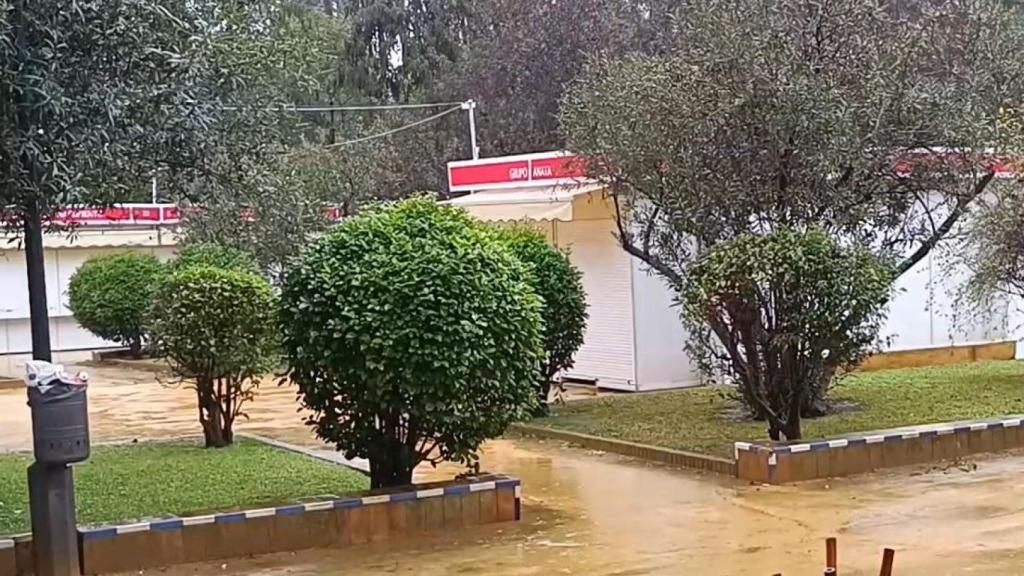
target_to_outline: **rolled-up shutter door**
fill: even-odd
[[[575,357],[575,366],[566,374],[571,377],[598,379],[598,386],[616,389],[635,390],[634,344],[631,275],[629,256],[621,249],[613,235],[613,222],[609,220],[595,221],[578,221],[557,224],[557,245],[569,249],[572,262],[583,272],[583,285],[587,295],[589,318],[583,346]]]

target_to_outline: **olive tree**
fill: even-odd
[[[770,438],[795,440],[801,438],[801,415],[808,396],[818,390],[818,382],[830,382],[838,369],[861,362],[876,342],[891,291],[892,269],[865,249],[849,249],[839,246],[820,230],[805,232],[783,229],[767,235],[744,234],[712,249],[689,268],[681,297],[685,318],[693,328],[708,326],[726,353],[719,358],[737,378],[746,403],[768,421]]]
[[[431,198],[418,198],[395,204],[376,207],[350,219],[314,243],[287,272],[282,291],[281,326],[291,379],[297,384],[302,404],[313,412],[308,421],[318,437],[334,444],[349,457],[369,458],[372,488],[410,484],[414,468],[423,461],[435,464],[448,459],[474,467],[477,447],[486,439],[500,435],[510,423],[529,414],[536,404],[535,387],[542,357],[541,306],[523,265],[462,210],[437,205]]]
[[[976,199],[985,194],[996,176],[995,159],[1019,150],[1024,131],[1014,119],[1021,108],[1024,83],[1024,19],[1019,9],[994,0],[889,1],[713,0],[689,3],[676,16],[674,46],[663,56],[594,60],[563,101],[562,126],[571,148],[596,159],[588,165],[594,176],[608,183],[618,210],[619,238],[624,248],[681,291],[693,262],[706,252],[745,234],[770,234],[786,227],[819,229],[844,246],[862,245],[894,269],[894,278],[911,269],[959,225]],[[821,406],[807,405],[807,413],[820,412]],[[720,352],[697,345],[698,353]],[[814,384],[822,391],[829,382]]]
[[[167,358],[174,373],[196,391],[199,417],[207,447],[224,447],[233,444],[233,426],[237,419],[247,417],[242,407],[252,399],[263,375],[274,367],[277,359],[276,318],[277,302],[270,285],[264,278],[243,270],[221,269],[206,265],[186,266],[173,273],[162,283],[154,300],[151,329],[154,344]]]
[[[4,208],[3,225],[24,232],[34,353],[37,359],[50,359],[42,232],[53,212],[69,205],[102,205],[131,197],[152,170],[186,164],[196,151],[199,137],[216,119],[217,101],[211,97],[206,81],[216,75],[207,66],[214,24],[196,13],[210,4],[175,0],[144,1],[140,0],[0,0],[0,203]]]
[[[146,321],[156,288],[165,272],[165,266],[153,255],[130,252],[91,257],[70,278],[68,286],[68,305],[78,323],[91,332],[104,339],[113,341],[128,347],[133,356],[140,357],[146,337]]]
[[[1024,292],[1024,192],[1017,181],[1001,186],[999,193],[984,197],[974,212],[967,229],[946,252],[945,263],[949,276],[958,276],[966,272],[966,278],[952,291],[957,307],[963,315],[972,319],[991,317],[1000,309],[1019,310]],[[967,318],[953,318],[956,324],[963,323]],[[1020,326],[1009,326],[1014,330]]]
[[[526,266],[530,274],[531,284],[543,303],[543,335],[545,355],[541,367],[538,384],[539,409],[542,413],[547,411],[551,385],[557,374],[573,367],[575,354],[583,344],[587,318],[587,303],[581,280],[582,274],[570,261],[567,254],[555,248],[548,242],[543,234],[535,229],[519,225],[493,228],[497,238]]]

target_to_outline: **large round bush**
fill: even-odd
[[[208,266],[193,266],[181,269],[168,277],[155,297],[152,315],[152,335],[154,343],[167,358],[176,375],[189,382],[196,389],[201,423],[208,448],[232,444],[234,421],[243,413],[242,406],[252,398],[261,376],[274,367],[276,360],[277,301],[269,283],[260,276],[242,271],[221,269]]]
[[[71,277],[68,287],[68,304],[77,322],[91,332],[102,338],[116,342],[128,347],[135,356],[140,355],[146,336],[146,317],[151,305],[154,292],[165,271],[164,265],[152,255],[130,252],[89,258]]]
[[[254,258],[249,254],[236,248],[215,243],[188,243],[180,249],[175,259],[169,262],[169,268],[172,273],[188,267],[199,266],[207,266],[227,270],[236,270],[258,274],[259,268]]]
[[[472,467],[476,461],[476,450],[484,440],[501,434],[510,423],[527,415],[535,405],[534,388],[542,355],[540,304],[522,264],[462,210],[440,206],[425,197],[364,211],[316,242],[286,275],[282,296],[283,343],[293,377],[305,405],[314,412],[309,421],[319,437],[335,444],[349,457],[369,458],[373,487],[409,484],[414,466],[422,462],[457,461]]]
[[[533,287],[543,303],[543,334],[545,354],[538,383],[539,407],[546,410],[552,379],[560,372],[572,368],[575,355],[583,343],[587,319],[586,297],[582,284],[580,271],[572,265],[567,254],[553,247],[537,229],[518,226],[493,228],[496,236],[528,269]]]

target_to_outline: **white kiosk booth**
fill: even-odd
[[[449,163],[449,184],[451,192],[471,192],[448,202],[462,207],[478,218],[489,221],[528,221],[538,226],[555,246],[569,251],[571,261],[581,270],[583,283],[587,295],[589,319],[584,342],[567,377],[590,381],[602,388],[630,391],[642,391],[698,385],[701,379],[684,351],[686,336],[677,308],[672,306],[672,293],[661,279],[646,271],[638,260],[629,256],[618,244],[613,204],[601,184],[585,178],[576,158],[569,153],[555,152]]]

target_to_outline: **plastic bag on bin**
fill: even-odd
[[[80,372],[73,376],[65,372],[63,365],[53,364],[49,362],[32,360],[26,363],[26,374],[24,379],[27,386],[37,389],[41,393],[46,394],[49,390],[58,385],[71,386],[86,386],[88,382],[88,377],[86,373]]]

